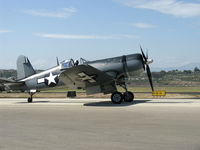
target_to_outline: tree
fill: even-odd
[[[193,73],[192,72],[191,70],[184,70],[184,73],[189,74]]]
[[[199,73],[200,71],[200,69],[197,67],[195,67],[194,70],[195,73]]]

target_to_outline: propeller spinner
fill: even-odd
[[[143,66],[144,70],[148,71],[147,72],[147,74],[149,81],[152,91],[154,91],[154,88],[152,79],[152,75],[150,69],[149,64],[153,62],[153,60],[152,59],[148,59],[148,53],[145,55],[141,46],[140,47],[142,55],[143,60],[142,58]]]

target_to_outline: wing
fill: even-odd
[[[86,93],[89,94],[102,93],[106,94],[114,92],[117,90],[115,84],[114,78],[103,72],[89,65],[80,65],[68,69],[66,70],[62,73],[61,74],[59,78],[67,85],[72,84],[77,88],[81,88],[86,89]]]

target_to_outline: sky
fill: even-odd
[[[71,58],[75,59],[84,58],[87,60],[93,60],[136,53],[140,53],[140,44],[145,51],[148,50],[149,57],[155,60],[151,67],[178,67],[192,63],[200,63],[200,0],[118,0],[0,0],[0,68],[5,69],[16,68],[16,60],[19,55],[24,55],[28,57],[35,68],[40,69],[48,68],[56,65],[56,56],[60,61]]]

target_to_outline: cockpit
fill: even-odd
[[[87,64],[88,61],[82,58],[81,57],[79,62],[79,60],[75,60],[75,62],[73,59],[67,60],[65,60],[60,63],[61,65],[61,70],[66,70],[64,69],[70,68],[74,66],[77,66],[83,64]]]
[[[71,58],[71,60],[65,60],[60,63],[61,65],[61,70],[66,70],[64,69],[71,68],[73,65],[74,67],[74,62]]]

